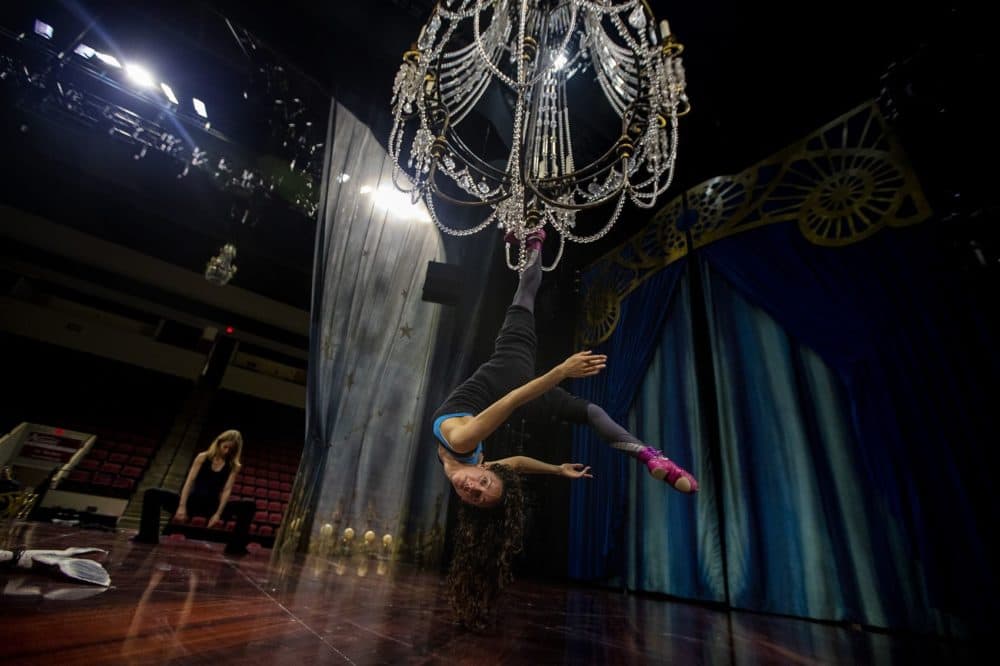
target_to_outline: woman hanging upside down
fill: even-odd
[[[535,377],[534,299],[542,278],[540,252],[544,231],[531,232],[526,240],[530,254],[490,359],[455,389],[433,415],[433,431],[439,442],[438,455],[445,473],[462,502],[459,509],[455,547],[448,578],[448,598],[460,622],[470,627],[483,628],[501,590],[512,580],[512,557],[520,550],[523,525],[523,497],[518,474],[551,474],[572,479],[591,478],[590,468],[578,463],[549,464],[526,456],[516,456],[490,462],[485,461],[482,442],[508,420],[516,410],[530,420],[533,415],[590,425],[611,446],[643,461],[652,476],[665,481],[682,493],[695,493],[699,487],[696,479],[657,450],[648,446],[611,419],[603,409],[558,387],[562,380],[597,375],[606,365],[607,357],[587,351],[576,353],[543,375]]]

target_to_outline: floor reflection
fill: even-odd
[[[113,579],[109,589],[67,583],[50,576],[14,570],[0,573],[0,622],[6,639],[0,642],[1,663],[262,663],[273,664],[340,663],[519,663],[618,664],[659,663],[732,665],[846,663],[907,664],[928,661],[976,663],[968,645],[931,638],[896,636],[778,617],[721,611],[696,605],[602,589],[519,580],[504,599],[496,626],[479,634],[470,633],[452,624],[444,598],[441,575],[369,556],[272,555],[264,550],[239,559],[224,556],[221,544],[166,540],[157,547],[130,543],[125,535],[30,523],[0,523],[0,548],[94,546],[108,551],[102,562]]]

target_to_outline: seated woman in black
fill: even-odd
[[[190,516],[201,516],[209,518],[207,526],[211,528],[223,524],[223,520],[232,517],[236,524],[225,550],[226,554],[245,555],[250,526],[255,510],[255,503],[249,500],[229,501],[230,492],[241,466],[240,457],[243,442],[241,433],[236,430],[227,430],[217,437],[206,451],[197,454],[191,466],[180,494],[161,488],[150,488],[144,493],[140,528],[133,541],[143,543],[157,544],[159,540],[161,509],[172,513],[175,521],[185,523]]]

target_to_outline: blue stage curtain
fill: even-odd
[[[699,399],[693,340],[686,283],[676,263],[660,301],[645,290],[629,311],[649,318],[644,326],[631,319],[603,346],[611,356],[608,376],[587,397],[599,403],[629,404],[635,434],[664,450],[699,476],[703,490],[693,500],[659,487],[636,464],[592,441],[576,451],[600,476],[612,476],[607,486],[573,490],[570,574],[583,579],[624,580],[630,588],[708,600],[724,600],[723,566],[729,578],[728,598],[733,607],[942,633],[959,633],[996,614],[996,583],[988,541],[996,511],[987,465],[977,464],[996,431],[996,416],[988,401],[996,392],[997,359],[987,324],[937,253],[931,225],[886,231],[849,247],[824,248],[809,244],[793,225],[778,224],[719,241],[701,250],[705,302],[710,342],[717,413],[709,415]],[[702,432],[707,419],[715,419],[721,438],[721,487],[716,487]],[[663,330],[657,354],[649,354],[646,336]],[[618,544],[627,544],[627,554],[616,558]]]
[[[654,355],[637,394],[629,420],[631,431],[690,471],[699,479],[700,491],[696,496],[683,496],[649,475],[645,467],[634,460],[629,462],[628,499],[628,558],[625,571],[627,585],[629,589],[660,592],[686,598],[717,602],[726,601],[716,501],[719,491],[714,487],[709,447],[702,445],[705,440],[704,425],[712,415],[704,414],[699,398],[700,382],[695,365],[691,310],[690,278],[686,273],[681,275]]]
[[[989,396],[996,395],[998,360],[987,326],[966,294],[959,276],[943,261],[932,224],[883,232],[853,246],[821,249],[806,242],[792,225],[774,225],[705,247],[705,261],[751,301],[766,311],[795,339],[815,350],[834,370],[843,384],[859,455],[855,466],[830,472],[832,482],[851,472],[861,481],[872,525],[871,536],[883,609],[860,606],[864,618],[883,618],[875,624],[945,631],[949,622],[972,622],[985,611],[995,610],[997,582],[987,540],[995,519],[996,502],[981,462],[983,448],[995,439],[997,420]],[[750,592],[733,603],[755,608],[760,596]]]
[[[587,427],[575,427],[572,459],[590,465],[598,472],[590,482],[572,484],[569,544],[570,560],[568,569],[570,576],[585,579],[602,579],[614,573],[621,573],[621,563],[625,556],[624,541],[626,495],[628,491],[626,457],[611,449]],[[572,392],[602,406],[611,417],[620,423],[625,423],[634,395],[654,353],[672,294],[684,264],[677,263],[664,269],[644,283],[623,303],[615,336],[595,350],[609,355],[606,371],[595,377],[573,383]]]

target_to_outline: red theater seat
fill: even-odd
[[[113,481],[114,477],[110,474],[103,472],[95,472],[92,479],[92,484],[99,486],[110,486]]]
[[[260,526],[259,535],[262,536],[269,536],[273,535],[273,527],[266,525]]]
[[[141,468],[132,466],[124,466],[121,471],[121,475],[127,477],[134,479],[137,479],[141,477],[143,472]]]
[[[106,460],[111,463],[122,464],[127,462],[130,456],[128,454],[119,452],[115,452],[110,454]]]
[[[88,482],[91,476],[91,472],[84,470],[74,470],[69,473],[68,477],[67,477],[69,481],[82,482]]]
[[[190,519],[190,524],[194,527],[205,527],[207,524],[207,519],[202,516],[195,516]]]
[[[121,488],[129,490],[133,488],[135,483],[133,479],[119,476],[121,477],[116,478],[112,485],[116,488]]]
[[[87,470],[91,470],[91,471],[99,469],[101,464],[98,460],[87,459],[83,459],[78,463],[77,467]]]
[[[101,472],[106,472],[110,474],[117,474],[121,471],[122,465],[110,462],[105,462],[100,468]]]

